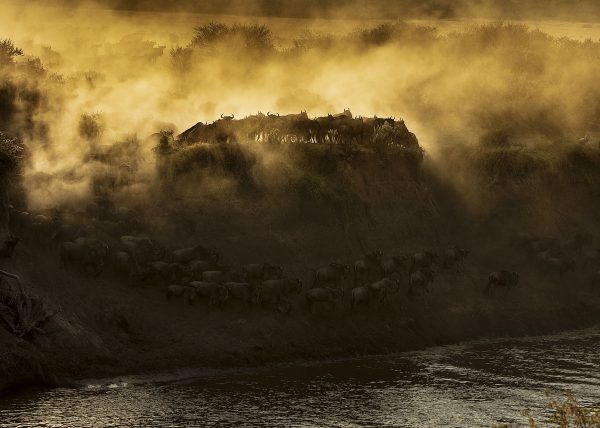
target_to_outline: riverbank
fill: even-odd
[[[426,299],[408,297],[406,286],[385,305],[351,311],[347,301],[333,311],[318,307],[312,312],[304,308],[302,296],[295,300],[291,314],[285,316],[270,308],[251,311],[233,304],[218,311],[201,304],[190,306],[180,302],[167,303],[162,289],[130,287],[113,278],[81,278],[78,274],[61,272],[50,260],[35,259],[39,270],[22,270],[29,284],[39,284],[32,292],[46,297],[58,311],[57,315],[43,327],[44,333],[36,332],[23,339],[17,339],[0,328],[0,389],[39,385],[49,386],[68,385],[77,379],[161,372],[193,367],[221,367],[258,366],[274,362],[321,359],[408,351],[487,337],[518,337],[553,333],[589,327],[600,323],[600,294],[592,293],[582,273],[567,282],[540,279],[535,272],[524,272],[519,288],[489,296],[482,294],[486,269],[469,264],[464,273],[445,273],[437,279]]]

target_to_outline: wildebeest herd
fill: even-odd
[[[121,220],[111,223],[109,230],[103,230],[107,222],[99,222],[95,227],[86,230],[70,227],[59,218],[41,215],[34,215],[11,208],[11,225],[13,230],[30,240],[47,244],[48,248],[58,248],[60,267],[66,270],[75,270],[86,276],[111,275],[128,284],[162,289],[168,301],[181,300],[189,304],[202,302],[215,307],[238,304],[249,309],[265,307],[289,314],[299,295],[305,307],[312,312],[316,305],[325,308],[333,308],[345,302],[353,310],[373,304],[384,305],[395,295],[400,295],[403,288],[408,296],[425,298],[437,275],[443,271],[463,272],[470,251],[454,246],[441,251],[423,250],[386,257],[381,250],[373,251],[350,263],[333,262],[311,270],[310,277],[303,279],[287,276],[282,266],[263,262],[234,267],[225,264],[220,254],[216,250],[200,244],[182,248],[172,248],[161,244],[140,232],[130,235],[119,232],[136,224],[126,220],[135,217],[130,213],[114,213]],[[518,250],[544,274],[559,279],[574,271],[579,263],[582,267],[595,266],[600,262],[600,252],[592,248],[592,235],[580,232],[568,239],[540,237],[525,233],[512,235],[509,245]],[[510,289],[519,283],[519,274],[508,270],[499,270],[489,274],[484,290],[487,295],[492,295],[497,288]],[[0,247],[1,258],[10,257],[20,239],[11,235]],[[592,276],[591,285],[600,289],[600,272]]]
[[[304,111],[300,113],[283,115],[268,113],[260,113],[236,120],[234,115],[224,116],[212,123],[198,123],[178,136],[178,140],[185,143],[194,143],[198,142],[215,143],[242,142],[239,140],[279,143],[341,144],[355,142],[361,143],[372,141],[378,130],[385,126],[392,130],[397,139],[387,143],[400,145],[410,148],[418,147],[418,141],[415,135],[408,130],[404,122],[391,117],[387,118],[371,117],[373,118],[355,117],[347,108],[343,113],[311,118]]]

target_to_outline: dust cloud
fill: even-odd
[[[152,185],[154,171],[153,134],[170,129],[176,135],[198,122],[211,122],[224,114],[240,118],[259,112],[297,113],[305,110],[312,117],[342,112],[347,107],[356,115],[402,118],[426,151],[430,168],[454,184],[468,198],[480,199],[472,191],[473,174],[447,165],[459,165],[474,154],[460,148],[513,148],[521,154],[531,149],[550,159],[566,147],[582,139],[589,145],[596,144],[600,93],[597,83],[600,42],[554,37],[539,30],[513,23],[467,24],[452,32],[441,31],[433,25],[395,21],[371,24],[331,20],[330,31],[312,25],[316,20],[284,20],[227,16],[222,18],[180,13],[185,4],[176,13],[120,12],[105,3],[50,6],[5,2],[0,19],[1,37],[9,38],[24,51],[3,69],[4,80],[15,88],[5,90],[9,111],[2,119],[11,124],[8,130],[22,139],[29,153],[24,179],[30,208],[44,209],[89,201],[95,178],[109,172],[99,159],[110,153],[134,150],[136,179],[127,192]],[[482,1],[460,10],[501,10],[496,6]],[[243,12],[262,14],[272,2],[257,2],[259,9]],[[108,4],[128,10],[137,8],[135,2]],[[438,11],[444,2],[432,2],[430,9]],[[359,7],[357,3],[347,2],[345,8]],[[339,16],[353,16],[342,8]],[[558,1],[550,9],[562,10]],[[273,15],[285,15],[284,11],[273,10]],[[330,6],[324,16],[335,14]]]

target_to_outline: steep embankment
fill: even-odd
[[[455,243],[472,249],[464,270],[442,270],[424,298],[409,295],[406,275],[401,278],[401,289],[386,303],[351,311],[348,296],[352,281],[348,281],[345,300],[333,310],[324,305],[307,310],[302,294],[295,298],[289,316],[269,307],[249,311],[243,304],[229,303],[219,310],[201,302],[192,307],[180,301],[166,302],[163,285],[135,285],[107,271],[98,279],[59,269],[55,247],[40,248],[34,238],[26,239],[8,268],[22,275],[31,293],[44,297],[58,314],[43,326],[43,332],[34,332],[20,340],[0,329],[0,388],[30,384],[60,384],[78,378],[173,369],[186,366],[254,365],[274,361],[402,351],[481,337],[529,335],[589,326],[600,322],[600,295],[588,286],[595,267],[578,259],[578,270],[563,277],[539,271],[531,257],[509,246],[509,234],[523,226],[533,232],[568,237],[571,231],[586,227],[585,218],[593,198],[571,210],[566,209],[579,197],[590,194],[581,182],[553,182],[549,185],[538,175],[517,181],[493,182],[494,194],[474,213],[460,192],[423,168],[417,176],[380,160],[363,163],[363,168],[345,167],[318,185],[317,194],[336,195],[343,187],[346,197],[340,205],[338,197],[307,199],[305,193],[288,192],[254,193],[251,198],[238,191],[237,198],[214,199],[210,205],[182,198],[180,194],[162,195],[163,218],[149,208],[145,217],[170,220],[171,228],[162,221],[148,222],[149,233],[174,247],[200,240],[219,249],[231,269],[248,262],[268,260],[283,264],[288,276],[297,276],[309,285],[313,268],[333,260],[350,262],[361,257],[363,251],[379,247],[388,255],[410,252],[425,247],[441,250]],[[487,296],[483,292],[489,272],[503,268],[518,270],[522,277],[517,288]],[[544,219],[537,229],[530,226],[530,214]],[[550,204],[545,203],[553,189],[557,189]],[[535,201],[525,198],[526,194],[541,196]],[[174,186],[182,192],[181,181]]]

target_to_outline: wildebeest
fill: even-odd
[[[208,261],[214,263],[218,263],[219,259],[218,253],[201,245],[197,245],[192,247],[175,250],[172,253],[173,257],[173,261],[179,263],[186,264],[194,260],[201,260]]]
[[[112,254],[113,268],[115,273],[130,276],[135,272],[135,262],[132,256],[128,253],[124,251],[119,251]]]
[[[432,251],[427,250],[423,250],[418,252],[413,255],[411,259],[409,271],[409,275],[413,273],[418,270],[425,269],[431,269],[438,258],[438,254]]]
[[[226,276],[225,272],[218,270],[220,271],[208,271],[202,272],[202,281],[208,282],[223,283],[226,281]]]
[[[435,273],[432,268],[420,268],[410,274],[409,279],[409,295],[418,295],[425,296],[425,294],[429,292],[429,284],[433,281]]]
[[[193,286],[187,285],[178,285],[175,284],[166,286],[166,298],[168,302],[174,297],[183,297],[184,301],[189,304],[193,304],[196,298],[197,294],[196,290]]]
[[[53,240],[56,234],[58,227],[59,221],[57,217],[50,217],[42,214],[38,214],[31,218],[31,222],[29,226],[29,230],[31,235],[38,240],[46,241],[47,242]]]
[[[325,304],[329,305],[332,310],[334,310],[338,301],[340,301],[342,297],[342,293],[340,290],[326,287],[319,287],[317,288],[312,288],[306,291],[305,296],[305,304],[308,309],[312,312],[313,308],[315,304]]]
[[[281,279],[283,275],[283,270],[281,266],[272,265],[268,263],[263,263],[261,264],[247,264],[242,267],[242,270],[246,281],[252,283],[259,283],[266,280],[271,279]]]
[[[547,252],[552,255],[562,254],[562,247],[561,243],[558,239],[545,237],[547,238],[539,238],[535,240],[531,243],[531,247],[530,254],[538,254],[543,252]]]
[[[529,232],[518,232],[510,235],[510,246],[514,248],[522,249],[528,253],[532,251],[532,243],[538,240],[539,237]]]
[[[150,273],[156,279],[168,282],[176,282],[182,280],[185,274],[185,269],[183,265],[176,263],[170,263],[159,261],[150,263]]]
[[[260,303],[264,304],[268,303],[273,304],[277,304],[286,299],[293,294],[299,294],[302,290],[302,284],[300,280],[296,279],[284,278],[286,279],[280,279],[268,280],[261,283],[258,289]]]
[[[82,268],[87,273],[95,276],[100,275],[105,268],[109,253],[108,246],[100,240],[93,238],[86,238],[82,237],[72,242],[65,242],[61,244],[60,251],[60,263],[62,267],[66,268],[70,266],[77,265]]]
[[[465,249],[456,247],[448,248],[444,253],[443,258],[443,267],[446,269],[459,269],[463,266],[465,259],[469,256],[469,251]]]
[[[11,258],[14,251],[20,240],[19,238],[11,235],[9,235],[0,246],[0,258]]]
[[[332,263],[328,265],[321,267],[315,270],[312,283],[311,288],[319,288],[326,284],[335,284],[337,288],[342,288],[344,279],[349,275],[350,270],[350,266],[337,263]]]
[[[380,303],[385,302],[390,294],[394,292],[399,290],[399,282],[388,278],[384,278],[384,279],[371,283],[367,286],[374,292]]]
[[[374,291],[367,285],[363,285],[365,286],[356,287],[351,290],[351,309],[354,310],[359,305],[369,305],[374,298]]]
[[[9,204],[9,227],[11,231],[21,233],[25,232],[31,223],[31,216],[29,212],[17,210],[16,208]]]
[[[363,259],[356,261],[353,266],[354,276],[354,285],[370,281],[381,278],[382,273],[381,262],[383,254],[381,250],[376,250],[365,255]]]
[[[258,295],[255,288],[252,284],[245,282],[227,282],[223,285],[228,289],[229,300],[235,300],[240,301],[246,304],[250,309],[257,303]]]
[[[206,281],[193,281],[187,284],[195,289],[195,294],[196,298],[201,299],[208,299],[210,305],[217,306],[222,306],[227,300],[229,296],[229,292],[227,287],[225,285],[214,282]]]
[[[382,276],[388,277],[395,273],[402,275],[406,270],[408,262],[408,257],[404,255],[402,256],[396,256],[382,260],[381,263]]]
[[[570,252],[575,254],[580,255],[584,247],[593,244],[593,238],[591,234],[587,233],[577,233],[571,238],[563,241],[561,247],[565,251]]]
[[[199,281],[202,277],[202,273],[206,271],[214,270],[216,268],[215,264],[208,261],[202,260],[194,260],[187,265],[187,271],[191,278]]]
[[[121,236],[120,241],[125,251],[137,261],[140,266],[147,266],[152,262],[157,260],[158,252],[156,244],[147,236],[141,235],[143,236]]]
[[[600,249],[596,248],[591,249],[589,248],[584,250],[582,256],[583,262],[583,266],[584,268],[588,266],[589,265],[593,265],[600,264]]]
[[[542,252],[535,257],[539,268],[546,274],[558,274],[561,279],[563,278],[564,274],[571,272],[575,272],[576,268],[576,263],[574,259],[570,257],[562,255],[555,256],[548,252]]]
[[[492,293],[495,288],[502,288],[509,289],[518,285],[519,281],[519,274],[515,272],[503,270],[490,273],[485,291],[488,295]]]

